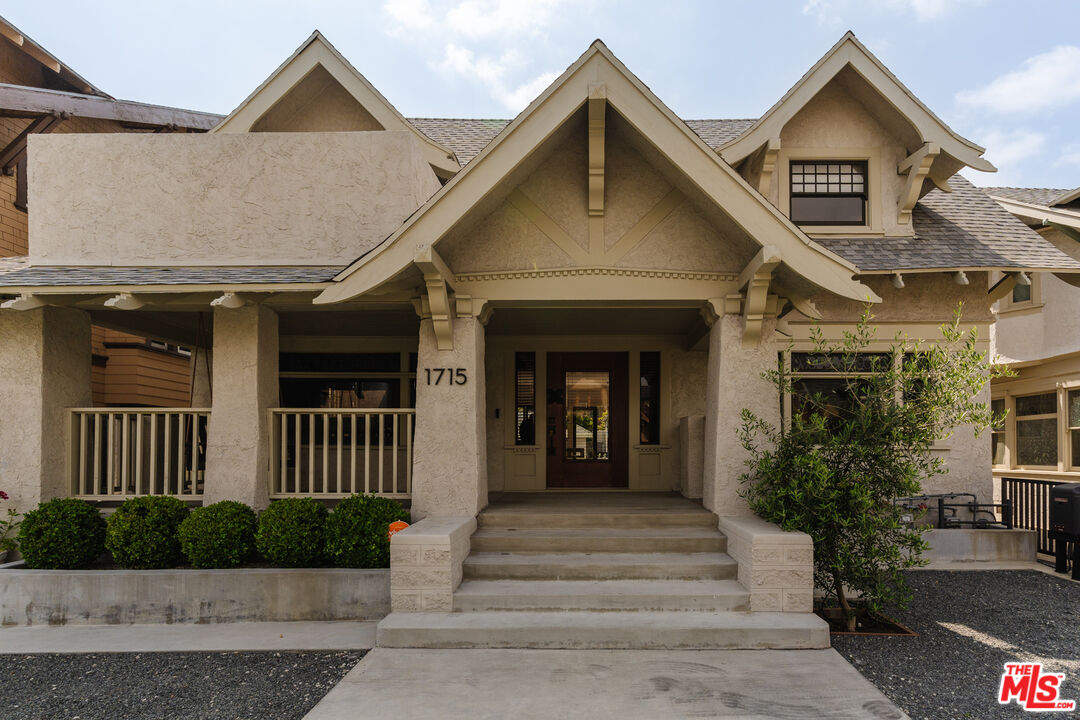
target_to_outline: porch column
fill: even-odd
[[[743,347],[743,320],[739,315],[725,314],[717,319],[710,330],[707,383],[703,487],[703,505],[719,515],[750,515],[750,510],[738,493],[740,488],[739,477],[744,471],[747,455],[737,436],[742,408],[747,408],[769,422],[779,422],[780,412],[778,393],[772,385],[761,377],[762,372],[777,367],[777,347],[772,338],[776,320],[765,319],[763,323],[760,342],[752,347]]]
[[[419,343],[416,394],[416,428],[413,469],[412,514],[414,521],[429,516],[475,516],[487,503],[485,393],[485,328],[475,316],[456,317],[453,322],[453,350],[439,350],[432,319],[421,320]],[[432,370],[429,384],[427,370]],[[458,370],[463,371],[464,382]]]
[[[23,512],[33,509],[39,502],[70,494],[67,463],[69,450],[69,425],[66,409],[91,406],[91,340],[89,316],[81,310],[57,307],[43,307],[24,311],[0,310],[0,409],[0,488],[9,493],[11,505]]]
[[[234,309],[219,307],[214,309],[212,365],[214,388],[208,433],[204,505],[223,500],[237,500],[261,510],[268,505],[269,429],[268,409],[278,405],[278,316],[262,305],[248,305]]]

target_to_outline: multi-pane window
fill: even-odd
[[[515,445],[521,445],[530,446],[535,444],[536,379],[536,352],[515,352]]]
[[[993,465],[1004,465],[1006,448],[1005,435],[1006,430],[1004,417],[1005,405],[1005,400],[1001,398],[991,400],[991,410],[995,417],[1000,418],[1000,421],[991,428],[992,462]]]
[[[1051,392],[1034,395],[1023,396],[1015,398],[1016,436],[1016,466],[1055,467],[1058,461],[1057,436],[1057,392]]]
[[[1080,390],[1069,390],[1067,396],[1067,417],[1069,440],[1071,451],[1071,464],[1074,469],[1080,468]]]
[[[381,353],[316,353],[282,352],[279,354],[280,404],[285,408],[336,409],[391,409],[415,406],[415,366],[414,355],[399,352]],[[384,442],[392,439],[393,423],[383,423]],[[315,423],[316,440],[321,441],[324,430],[323,424]],[[369,426],[369,434],[375,441],[378,437],[378,425],[374,423]],[[329,423],[330,437],[336,441],[337,423]],[[349,436],[351,424],[345,423],[344,434]]]
[[[865,382],[860,382],[860,378],[866,377],[876,370],[880,370],[892,363],[892,356],[888,353],[863,353],[856,355],[799,353],[791,353],[791,370],[793,381],[792,414],[806,419],[815,412],[837,422],[852,411],[859,399],[860,390],[865,392]]]
[[[863,161],[793,161],[790,165],[790,219],[796,223],[804,225],[865,225],[867,200],[867,163]]]
[[[640,394],[639,399],[640,433],[639,440],[642,445],[660,444],[660,352],[641,352],[640,357]]]

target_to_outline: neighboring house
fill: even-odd
[[[117,100],[100,91],[7,21],[0,17],[0,205],[0,258],[17,258],[1,261],[0,272],[24,264],[28,253],[29,209],[27,195],[27,136],[42,133],[144,133],[206,131],[220,120],[221,116]],[[93,404],[98,405],[187,405],[190,399],[190,350],[96,324],[92,333],[93,361]]]
[[[1026,284],[1017,284],[997,302],[992,349],[998,362],[1009,365],[1017,375],[995,381],[991,390],[996,408],[1009,411],[1005,425],[995,430],[993,460],[995,476],[1052,481],[1080,481],[1080,289],[1077,275],[1045,272],[1029,274]],[[1067,255],[1080,260],[1080,190],[992,187],[982,189],[1003,207]]]
[[[0,477],[21,507],[60,494],[102,501],[159,492],[205,503],[234,498],[262,509],[273,499],[300,495],[332,500],[359,490],[410,500],[415,526],[395,536],[391,585],[395,610],[450,610],[476,520],[492,494],[557,490],[679,491],[718,515],[754,610],[810,611],[812,550],[750,515],[738,488],[745,454],[736,437],[743,407],[775,421],[792,409],[761,376],[782,356],[799,376],[801,390],[830,392],[842,406],[844,382],[813,361],[811,329],[839,339],[871,301],[883,351],[897,332],[933,341],[959,304],[988,351],[995,299],[1024,273],[1080,273],[1080,262],[1028,228],[956,172],[965,167],[992,172],[983,150],[948,127],[848,33],[758,120],[681,120],[598,40],[513,121],[406,119],[317,32],[208,135],[31,136],[29,196],[35,207],[27,267],[0,275],[0,400]],[[200,325],[212,336],[212,409],[208,416],[182,408],[65,414],[90,402],[89,327],[98,322],[195,348]],[[991,496],[990,437],[961,428],[939,448],[950,470],[925,489]],[[656,537],[694,538],[695,529],[667,530]],[[487,527],[471,541],[505,536]],[[988,292],[992,272],[1005,278]]]

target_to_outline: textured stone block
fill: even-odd
[[[756,612],[778,612],[783,610],[783,590],[755,590],[751,592],[751,611]]]
[[[756,567],[752,570],[751,581],[753,589],[762,588],[813,588],[813,575],[811,569],[801,569],[765,567],[761,568]]]
[[[784,564],[801,565],[813,565],[813,549],[812,545],[808,547],[788,547],[784,548]]]
[[[753,548],[751,555],[752,560],[756,565],[757,563],[778,565],[784,563],[784,549],[780,546],[760,546]]]
[[[421,563],[425,565],[449,565],[451,562],[451,551],[449,547],[441,546],[422,546],[421,557]]]
[[[391,568],[391,588],[423,588],[450,587],[451,581],[451,569],[447,567],[428,567],[419,566],[399,569]]]
[[[808,613],[813,611],[813,590],[787,589],[783,591],[783,606],[782,610],[785,612],[797,612]]]
[[[393,612],[418,612],[423,610],[421,592],[400,590],[391,586],[391,604]]]
[[[390,551],[391,557],[391,564],[396,566],[413,565],[419,564],[420,560],[420,552],[421,546],[402,545],[391,543],[391,547]]]

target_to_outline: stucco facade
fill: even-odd
[[[807,538],[755,522],[739,490],[746,455],[736,435],[743,408],[779,424],[792,408],[761,375],[795,353],[810,352],[812,329],[838,340],[870,304],[882,351],[897,334],[932,343],[961,303],[964,327],[989,351],[993,279],[1032,271],[1080,273],[1080,263],[1004,213],[965,205],[969,186],[953,174],[962,167],[992,169],[979,147],[947,128],[848,34],[782,100],[756,121],[682,121],[598,40],[514,121],[408,121],[317,33],[208,135],[33,136],[29,260],[21,269],[0,274],[0,329],[0,356],[16,364],[0,386],[5,402],[20,386],[42,389],[26,423],[0,416],[0,442],[27,448],[16,462],[21,504],[65,492],[99,502],[159,491],[201,504],[232,498],[260,508],[283,497],[313,496],[329,502],[359,491],[408,501],[417,523],[392,544],[394,611],[446,611],[453,607],[474,533],[491,547],[518,542],[484,530],[480,519],[493,498],[522,493],[681,494],[694,500],[688,521],[711,525],[696,536],[654,541],[722,552],[729,532],[748,608],[790,613],[809,611],[812,555]],[[205,371],[193,375],[192,396],[210,408],[129,409],[104,417],[77,408],[89,398],[90,364],[47,390],[58,370],[83,361],[68,352],[92,321],[194,347]],[[960,428],[938,448],[950,470],[924,489],[991,496],[990,437]],[[808,194],[791,169],[809,161],[821,166],[819,200],[841,192],[865,222],[827,225],[792,216],[791,196]],[[103,448],[105,423],[133,442]],[[17,360],[19,340],[39,349],[38,361]],[[842,191],[833,166],[860,180]],[[72,429],[61,443],[52,424]]]

